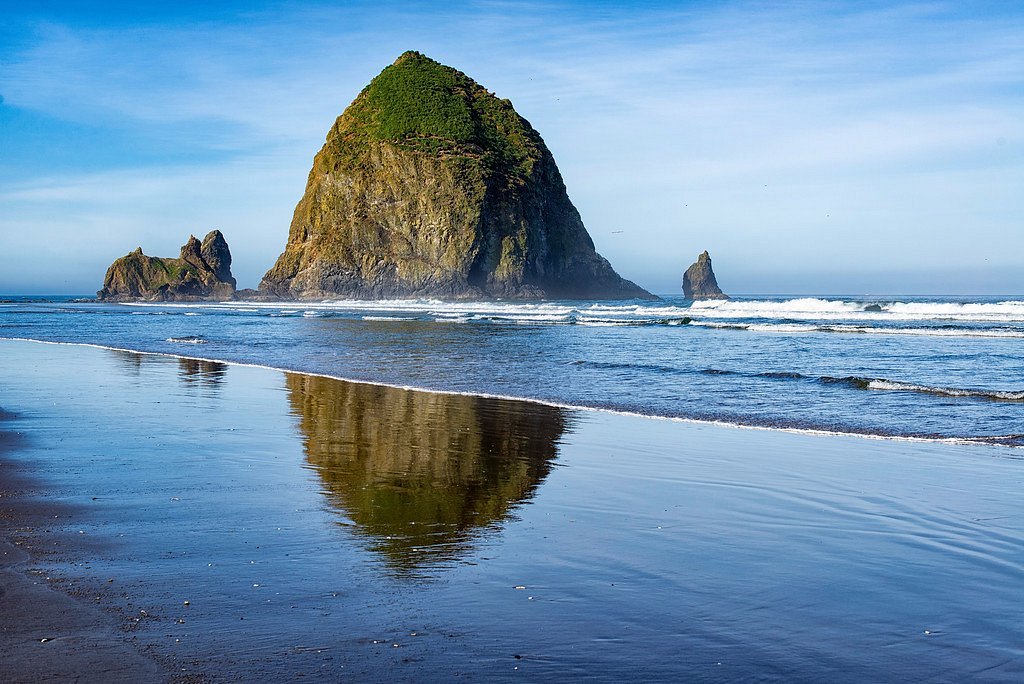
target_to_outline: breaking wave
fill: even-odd
[[[1024,300],[1008,300],[996,302],[884,301],[804,297],[791,299],[722,300],[686,302],[677,298],[656,302],[533,302],[448,302],[434,299],[365,301],[353,300],[302,302],[298,309],[295,302],[151,303],[130,303],[125,306],[142,307],[137,313],[167,313],[182,309],[192,313],[205,309],[236,315],[281,316],[300,315],[307,318],[349,318],[375,321],[410,320],[480,324],[615,326],[683,326],[690,324],[700,327],[784,334],[823,333],[1008,338],[1024,338]]]
[[[970,322],[1024,322],[1024,301],[1012,300],[990,303],[952,302],[924,302],[837,300],[814,298],[798,298],[787,300],[719,300],[694,302],[690,308],[693,315],[710,318],[734,318],[745,319],[768,318],[783,318],[807,320],[906,320],[910,321],[943,320]]]
[[[821,382],[827,384],[841,384],[860,389],[919,393],[947,397],[987,399],[991,401],[1024,402],[1024,391],[1006,391],[966,388],[956,388],[932,386],[895,381],[879,378],[869,378],[856,376],[838,377],[825,376],[820,378]]]

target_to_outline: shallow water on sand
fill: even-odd
[[[1018,606],[1024,571],[1024,465],[1018,450],[741,430],[556,408],[539,404],[418,392],[224,364],[78,347],[0,341],[0,404],[16,415],[7,425],[25,440],[12,456],[43,480],[52,500],[84,510],[69,522],[54,521],[63,553],[37,561],[49,574],[118,610],[135,637],[186,670],[228,680],[308,675],[394,681],[469,679],[734,680],[1021,679],[1024,675],[1024,620]]]

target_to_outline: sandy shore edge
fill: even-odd
[[[95,606],[51,587],[43,576],[32,573],[33,559],[25,539],[34,535],[54,512],[34,497],[35,486],[29,475],[19,470],[8,457],[24,439],[16,430],[17,417],[0,409],[0,609],[3,617],[0,624],[0,679],[4,682],[76,681],[117,682],[163,682],[172,680],[172,672],[144,653],[120,628],[116,617]]]

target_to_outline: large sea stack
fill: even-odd
[[[285,250],[264,277],[259,289],[272,296],[301,299],[418,297],[469,298],[647,298],[651,294],[619,276],[597,251],[568,195],[554,159],[538,133],[512,107],[462,73],[415,52],[405,52],[370,83],[336,121],[314,161],[306,189],[295,210]]]
[[[144,255],[140,246],[133,252],[114,261],[106,273],[103,289],[98,292],[98,299],[108,301],[182,301],[225,300],[234,298],[236,282],[231,273],[231,255],[227,244],[219,229],[207,234],[202,243],[192,235],[181,249],[179,258],[163,258]]]
[[[682,288],[686,299],[698,300],[715,299],[729,299],[728,295],[724,294],[718,284],[712,268],[711,260],[708,252],[704,251],[690,267],[685,271],[682,281]]]

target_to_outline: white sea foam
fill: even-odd
[[[926,326],[916,327],[897,327],[852,325],[823,325],[801,324],[746,323],[694,320],[690,324],[697,327],[730,330],[740,330],[756,332],[784,334],[789,333],[808,333],[812,332],[854,334],[929,336],[939,337],[1016,338],[1024,339],[1024,330],[1000,328],[971,327],[959,327],[951,328]]]
[[[694,302],[690,309],[691,315],[704,318],[725,319],[774,318],[810,320],[824,320],[925,321],[929,320],[969,322],[1024,322],[1024,301],[1006,301],[995,303],[919,302],[885,302],[874,304],[862,301],[832,300],[813,298],[799,298],[782,301],[762,300],[745,301],[741,300],[718,300]],[[870,305],[879,309],[866,310]]]
[[[936,387],[878,379],[869,381],[867,386],[869,389],[893,391],[902,391],[917,392],[952,397],[971,397],[989,399],[999,401],[1024,401],[1024,391],[1015,392],[1011,391],[1000,391],[964,388],[952,388]]]
[[[970,337],[993,338],[1024,338],[1024,330],[997,328],[953,328],[931,327],[894,328],[888,327],[850,326],[835,325],[821,328],[822,331],[830,332],[897,335],[931,336],[944,337]]]
[[[820,332],[821,330],[819,326],[804,324],[784,323],[782,324],[751,324],[745,327],[745,329],[758,332],[804,333],[815,332]]]
[[[822,332],[910,334],[976,337],[1024,337],[1024,331],[1010,330],[997,331],[941,330],[933,324],[994,324],[1015,325],[1024,324],[1024,301],[1012,300],[991,303],[864,301],[804,297],[784,300],[719,300],[694,302],[691,306],[679,306],[667,303],[628,303],[504,302],[447,302],[435,299],[366,301],[344,300],[302,303],[304,317],[315,317],[336,314],[358,317],[369,315],[421,317],[426,320],[503,324],[538,323],[561,324],[592,324],[602,322],[617,325],[681,324],[689,317],[695,324],[713,327],[716,322],[743,322],[746,329],[758,332],[787,332],[783,327],[766,328],[760,323],[792,326],[834,324],[836,328]],[[295,305],[278,302],[224,303],[126,303],[127,306],[148,307],[147,313],[179,308],[247,313],[258,312],[273,316],[296,314]],[[813,332],[810,328],[792,327],[789,332]]]

